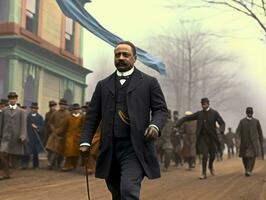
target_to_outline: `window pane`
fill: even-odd
[[[36,13],[36,0],[26,0],[26,9],[32,12],[32,13]]]
[[[4,92],[7,79],[8,75],[8,70],[7,72],[8,68],[7,69],[8,65],[8,64],[6,59],[0,58],[0,97],[4,97],[5,96]]]
[[[73,35],[73,20],[67,17],[66,18],[66,33],[70,34],[68,35]]]
[[[34,14],[28,11],[26,11],[26,16],[30,18],[34,18]]]

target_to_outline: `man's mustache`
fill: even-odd
[[[127,62],[123,61],[118,61],[117,64],[119,66],[127,66],[128,65]]]

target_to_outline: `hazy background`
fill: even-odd
[[[193,2],[185,0],[136,0],[132,1],[128,0],[96,0],[91,3],[86,4],[86,8],[105,28],[124,39],[132,41],[137,46],[160,58],[167,66],[168,76],[163,76],[138,62],[135,64],[138,68],[158,78],[161,84],[169,108],[173,110],[176,109],[180,111],[180,115],[189,108],[194,112],[200,109],[200,99],[205,95],[209,97],[211,102],[211,107],[218,110],[226,122],[227,126],[231,126],[235,129],[240,119],[245,116],[245,109],[248,105],[254,107],[254,116],[260,120],[263,129],[266,128],[266,114],[265,110],[266,94],[265,90],[266,82],[266,68],[265,64],[266,48],[265,34],[255,21],[248,17],[225,6],[211,5],[201,4],[201,0],[193,0]],[[202,45],[207,46],[204,55],[209,56],[213,56],[215,52],[228,60],[215,62],[204,69],[204,74],[217,77],[215,94],[207,91],[201,92],[201,85],[194,89],[195,91],[192,96],[191,105],[187,106],[187,97],[177,98],[175,84],[180,86],[179,75],[173,76],[171,65],[175,59],[178,61],[176,55],[183,51],[176,48],[172,40],[170,42],[164,38],[177,38],[183,42],[182,35],[189,32],[193,33],[199,31],[205,34],[203,39],[196,42],[195,47]],[[87,31],[84,34],[84,65],[93,70],[92,74],[88,75],[87,80],[88,87],[86,93],[86,100],[90,100],[97,81],[107,76],[115,70],[113,62],[113,47],[102,41]],[[214,84],[206,80],[206,90],[210,89]],[[223,75],[231,77],[229,81],[223,82]],[[182,70],[186,70],[186,65],[182,65]],[[182,88],[187,91],[186,83]],[[195,70],[199,69],[195,63]]]

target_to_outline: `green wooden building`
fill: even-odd
[[[36,100],[39,104],[40,110],[43,113],[47,111],[48,101],[53,100],[57,101],[61,98],[66,98],[69,104],[76,102],[77,103],[83,104],[86,85],[86,77],[91,71],[83,66],[82,53],[82,33],[83,29],[79,25],[63,15],[55,0],[0,0],[0,98],[6,98],[9,91],[15,91],[19,96],[19,102],[23,105],[29,105]]]

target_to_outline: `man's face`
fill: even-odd
[[[36,108],[31,108],[31,112],[33,113],[37,113],[38,111],[38,109]]]
[[[13,97],[9,99],[9,102],[12,106],[16,104],[17,100],[17,98],[15,97]]]
[[[50,107],[50,111],[55,111],[57,106],[55,105]]]
[[[72,113],[76,114],[81,113],[81,109],[75,109],[71,111],[73,112]]]
[[[133,67],[136,60],[136,56],[134,56],[132,50],[131,46],[130,46],[126,44],[121,44],[117,46],[114,51],[114,62],[116,67],[118,71],[123,72],[130,70]]]
[[[203,110],[206,111],[208,109],[209,105],[209,103],[205,102],[201,104]]]
[[[66,110],[67,109],[67,105],[61,104],[59,104],[59,109],[62,110]]]
[[[253,111],[249,111],[245,113],[247,114],[247,116],[251,118],[252,118],[253,114]]]

